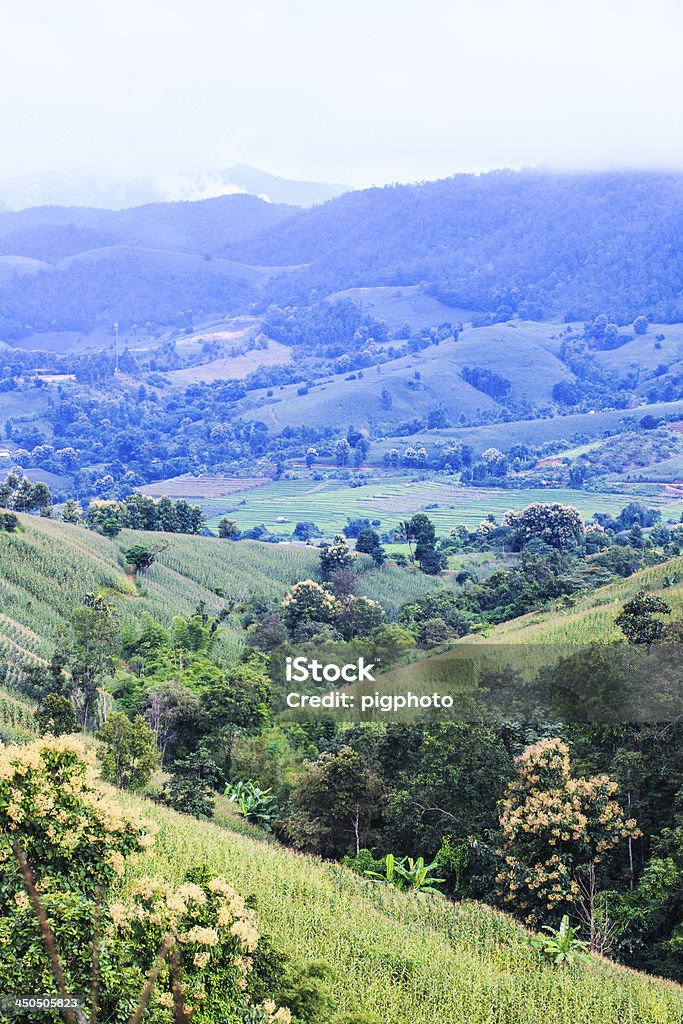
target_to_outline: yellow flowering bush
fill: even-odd
[[[181,1018],[198,1024],[289,1023],[288,1011],[270,1004],[254,1005],[248,995],[252,958],[260,938],[252,913],[240,895],[223,879],[210,877],[200,870],[177,888],[162,879],[142,877],[125,887],[120,880],[132,856],[141,853],[155,841],[149,826],[119,809],[113,791],[98,782],[94,765],[77,737],[46,738],[25,746],[0,749],[0,991],[87,994],[96,979],[101,1018],[116,1024],[129,1021],[141,1001],[150,970],[155,972],[153,986],[144,998],[144,1024],[168,1024]]]
[[[499,852],[502,864],[497,880],[503,898],[523,912],[528,923],[536,924],[549,912],[560,914],[581,894],[576,872],[599,863],[603,854],[625,839],[640,835],[635,821],[627,818],[615,797],[618,786],[605,774],[580,779],[572,776],[569,746],[559,738],[549,738],[528,746],[518,760],[517,777],[508,787],[500,814],[503,847]]]

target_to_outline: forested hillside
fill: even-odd
[[[45,207],[0,215],[0,253],[54,263],[69,256],[114,245],[138,246],[285,269],[275,281],[260,283],[243,272],[250,285],[218,293],[207,290],[207,275],[198,272],[178,297],[176,309],[191,308],[197,314],[239,312],[254,303],[264,311],[270,303],[306,306],[328,294],[351,287],[424,285],[431,296],[446,304],[505,319],[514,314],[531,319],[553,318],[584,319],[605,311],[618,323],[628,323],[641,314],[666,323],[683,319],[681,250],[683,179],[680,175],[649,172],[557,174],[538,170],[455,176],[441,181],[363,190],[346,194],[308,210],[266,203],[252,196],[229,196],[197,202],[158,204],[118,211]],[[17,265],[17,277],[7,277],[0,292],[0,337],[15,338],[34,330],[65,329],[91,330],[98,323],[116,318],[124,325],[148,321],[173,322],[173,313],[163,293],[164,284],[142,267],[135,267],[136,285],[129,281],[130,305],[112,277],[109,261],[94,259],[90,278],[84,283],[73,268],[52,275],[48,267]],[[72,304],[75,292],[81,294],[81,306]]]
[[[680,292],[682,279],[683,177],[652,173],[555,174],[543,171],[499,172],[477,175],[458,175],[442,181],[353,192],[299,215],[257,239],[229,249],[234,258],[281,264],[311,264],[307,269],[280,282],[279,294],[301,304],[313,288],[321,294],[352,286],[427,283],[433,295],[450,304],[485,311],[512,311],[533,319],[556,316],[579,320],[607,309],[622,323],[641,313],[666,321],[681,320]]]

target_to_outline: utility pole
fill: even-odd
[[[119,325],[117,320],[113,325],[115,332],[115,374],[119,374]]]

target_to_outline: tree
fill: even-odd
[[[537,925],[548,913],[559,915],[571,909],[582,896],[581,880],[596,871],[606,852],[628,838],[640,835],[635,820],[628,819],[615,797],[618,785],[606,774],[587,777],[573,777],[569,746],[560,738],[549,738],[527,746],[518,760],[516,777],[508,786],[500,813],[500,826],[502,834],[501,867],[497,880],[503,899],[521,913],[527,923]]]
[[[83,518],[83,510],[79,503],[73,499],[69,499],[65,504],[63,509],[61,518],[65,522],[75,525],[79,524]]]
[[[368,767],[358,753],[348,746],[343,746],[337,753],[323,753],[316,761],[307,763],[291,794],[290,811],[283,829],[295,847],[320,853],[324,856],[338,857],[352,850],[358,855],[361,848],[372,845],[372,827],[378,817],[383,801],[382,787],[378,778]]]
[[[137,790],[145,786],[159,763],[159,757],[154,734],[142,716],[138,716],[132,721],[122,712],[113,712],[96,735],[103,746],[103,750],[99,755],[103,776],[107,780],[122,788]]]
[[[116,537],[125,524],[125,514],[123,506],[119,502],[112,500],[92,500],[89,505],[85,517],[88,527],[110,538]]]
[[[19,520],[17,515],[12,512],[4,512],[0,514],[0,530],[10,533],[14,533],[19,527]]]
[[[23,471],[19,470],[9,474],[0,486],[0,507],[21,512],[29,512],[38,510],[46,514],[51,512],[53,500],[49,487],[43,482],[38,482],[34,484],[23,475]]]
[[[650,645],[660,640],[665,632],[665,624],[653,616],[663,614],[667,615],[671,613],[671,608],[663,601],[658,598],[648,595],[644,590],[640,590],[633,599],[626,603],[615,621],[630,643],[636,645]]]
[[[335,460],[338,467],[347,466],[351,451],[351,447],[345,438],[336,442],[334,450],[335,454]]]
[[[323,534],[322,530],[313,522],[309,521],[301,521],[296,523],[293,533],[293,537],[302,541],[307,541],[316,537],[321,537]]]
[[[178,682],[173,680],[152,687],[148,693],[144,717],[155,737],[163,763],[168,752],[171,757],[177,758],[184,755],[196,744],[197,736],[202,734],[206,727],[204,712],[198,695]]]
[[[380,538],[378,533],[370,527],[366,527],[359,534],[356,541],[355,551],[372,555],[375,548],[380,546]]]
[[[56,693],[49,693],[42,700],[35,714],[36,725],[41,733],[49,733],[54,736],[60,736],[64,734],[76,732],[77,726],[76,718],[72,702],[63,695]]]
[[[226,1013],[233,1020],[267,1019],[247,998],[247,957],[256,954],[259,938],[252,914],[225,880],[212,877],[207,870],[193,871],[178,888],[160,879],[137,875],[123,891],[118,881],[131,857],[153,845],[155,839],[141,820],[113,802],[92,777],[92,769],[77,738],[43,739],[29,745],[3,749],[0,777],[0,852],[3,864],[3,883],[0,887],[0,988],[5,991],[57,993],[63,997],[83,993],[92,1013],[80,1008],[62,1011],[67,1024],[87,1024],[87,1020],[153,1019],[161,1024],[186,1024],[196,1009],[200,1020],[215,1020]],[[267,1018],[285,1023],[290,1018],[285,1012]]]
[[[106,601],[95,595],[86,595],[83,605],[74,612],[71,619],[71,637],[67,644],[65,654],[70,676],[69,688],[75,701],[79,721],[84,729],[88,726],[90,717],[94,709],[99,688],[115,665],[117,648],[117,630]]]
[[[219,521],[218,528],[219,537],[226,539],[234,539],[239,532],[236,521],[225,516]]]
[[[335,624],[345,639],[351,639],[356,636],[367,637],[384,623],[384,611],[379,603],[366,597],[349,594],[339,601]]]
[[[341,535],[336,535],[332,544],[323,544],[320,550],[320,565],[322,580],[330,582],[340,573],[351,568],[353,564],[353,559],[345,537]]]
[[[425,513],[416,513],[407,524],[403,524],[407,540],[415,542],[415,557],[424,573],[430,575],[438,575],[445,567],[447,563],[446,556],[436,550],[436,533],[434,525]]]
[[[318,451],[313,447],[309,447],[307,450],[305,459],[306,465],[309,469],[312,467],[319,455]]]
[[[146,571],[154,562],[156,555],[154,551],[141,544],[135,544],[129,548],[123,553],[127,563],[133,567],[135,573],[142,571]]]
[[[170,769],[171,777],[164,787],[163,796],[166,803],[178,811],[201,818],[210,818],[213,813],[216,792],[224,783],[224,776],[206,748],[202,747],[196,750],[173,762]]]
[[[510,530],[513,549],[520,550],[532,540],[537,539],[559,550],[570,550],[584,544],[585,528],[580,514],[575,508],[557,503],[533,503],[522,510],[506,512],[503,517],[503,526]]]
[[[639,315],[633,322],[633,326],[634,332],[638,335],[642,335],[646,334],[649,326],[649,321],[647,317],[643,315]]]

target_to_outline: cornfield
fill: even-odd
[[[567,1020],[588,1024],[680,1024],[683,1012],[683,987],[642,975],[597,958],[567,971],[546,963],[530,944],[530,934],[504,914],[476,903],[453,904],[439,897],[405,894],[370,882],[343,867],[291,852],[273,841],[263,842],[212,823],[199,821],[127,796],[144,817],[156,820],[160,827],[152,863],[140,863],[132,872],[154,873],[179,882],[190,865],[202,862],[225,877],[245,896],[253,899],[263,932],[296,962],[327,961],[334,973],[335,995],[341,1015],[364,1014],[388,1024],[564,1024]]]

